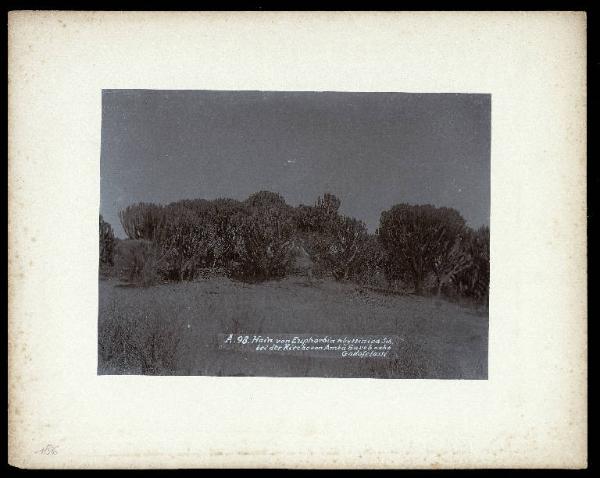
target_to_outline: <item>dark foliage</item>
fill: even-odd
[[[483,227],[475,231],[468,230],[464,238],[462,245],[465,254],[468,254],[471,259],[469,265],[460,271],[456,276],[453,282],[458,295],[471,298],[479,302],[484,302],[488,300],[489,292],[490,270],[490,233],[488,227]]]
[[[99,255],[100,265],[112,266],[114,264],[114,260],[115,238],[113,230],[110,224],[104,221],[101,214],[99,217],[99,244],[100,248]]]
[[[122,373],[153,375],[173,375],[181,366],[184,348],[181,339],[183,324],[174,317],[167,321],[158,316],[139,312],[133,313],[117,313],[115,306],[112,313],[99,323],[98,338],[99,362],[99,373],[113,373],[117,370]]]
[[[281,195],[268,191],[260,191],[241,201],[225,198],[213,200],[182,200],[163,206],[147,203],[133,204],[120,212],[119,217],[129,239],[116,247],[111,227],[100,218],[101,262],[116,263],[115,270],[120,277],[133,283],[147,285],[163,281],[193,280],[211,271],[220,270],[237,279],[255,281],[282,278],[301,269],[314,268],[318,275],[329,275],[335,279],[379,286],[383,276],[387,279],[388,287],[397,282],[411,285],[417,295],[432,287],[439,294],[446,292],[480,301],[487,298],[489,285],[489,229],[471,230],[456,210],[425,205],[399,204],[382,213],[377,234],[369,234],[364,223],[356,219],[339,214],[340,200],[329,192],[318,198],[313,206],[290,207]],[[294,263],[299,256],[304,256],[305,265]]]
[[[327,271],[337,280],[347,280],[360,274],[361,267],[365,266],[365,253],[367,249],[368,233],[365,226],[362,222],[352,218],[336,215],[331,218],[324,228],[323,233],[314,235],[311,240],[310,249],[313,255],[315,263],[323,270]]]
[[[424,282],[431,273],[435,276],[438,293],[443,284],[453,279],[456,274],[468,267],[470,259],[461,247],[461,239],[466,233],[465,221],[456,210],[449,208],[439,208],[429,205],[419,205],[399,204],[382,213],[379,231],[379,237],[386,253],[385,272],[389,280],[401,280],[412,284],[417,295],[423,293]]]
[[[122,280],[131,284],[143,286],[150,286],[160,282],[160,272],[162,268],[161,261],[160,252],[158,248],[153,242],[145,240],[123,240],[118,242],[115,252],[115,275]]]
[[[164,218],[163,210],[162,206],[150,203],[139,203],[127,207],[119,213],[119,218],[122,226],[129,239],[142,239],[152,241],[160,229]]]
[[[253,195],[246,201],[247,207],[243,214],[237,214],[235,221],[235,225],[237,241],[235,247],[236,264],[231,269],[232,274],[237,277],[249,280],[261,280],[284,277],[292,269],[294,238],[296,234],[296,227],[292,217],[292,211],[280,195],[264,191]]]

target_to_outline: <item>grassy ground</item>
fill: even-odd
[[[218,277],[200,281],[143,288],[125,287],[113,279],[100,281],[99,325],[99,374],[151,374],[253,376],[287,376],[480,379],[487,379],[488,318],[474,310],[433,298],[381,294],[353,285],[324,280],[310,283],[298,277],[258,284],[245,284]],[[218,350],[216,334],[231,333],[297,333],[346,335],[397,335],[401,338],[399,351],[394,359],[324,358],[267,355]]]

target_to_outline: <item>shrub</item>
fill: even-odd
[[[115,239],[113,230],[110,224],[104,221],[101,214],[99,217],[99,244],[100,248],[99,255],[100,264],[106,266],[112,266],[114,263],[114,259]]]
[[[367,247],[368,234],[364,223],[355,219],[343,216],[330,219],[324,233],[313,235],[310,247],[314,261],[320,269],[329,273],[337,280],[347,280],[360,274],[365,258],[364,253]]]
[[[166,320],[154,314],[141,312],[131,313],[117,313],[114,307],[113,312],[99,323],[98,337],[99,357],[99,373],[138,373],[152,375],[169,375],[175,373],[182,364],[183,347],[181,341],[183,324],[171,317]]]
[[[399,204],[382,213],[380,222],[379,237],[386,253],[385,271],[389,280],[402,280],[411,282],[414,287],[415,293],[419,294],[423,293],[423,284],[429,274],[439,274],[440,279],[453,260],[453,250],[465,226],[464,220],[456,210],[448,208],[439,208],[429,205],[417,205]]]
[[[252,209],[264,209],[273,208],[282,210],[291,209],[286,203],[282,195],[268,191],[260,191],[249,196],[243,203]]]
[[[236,250],[236,246],[240,241],[238,224],[240,223],[239,216],[245,214],[245,206],[239,201],[231,199],[220,198],[211,202],[211,220],[214,230],[213,240],[211,245],[212,251],[212,268],[219,267],[231,270],[233,262],[237,259]]]
[[[316,207],[312,206],[301,205],[294,209],[294,221],[299,232],[306,233],[323,232],[322,223],[322,219],[319,211]]]
[[[368,281],[368,273],[375,274],[381,268],[382,250],[376,239],[368,234],[365,224],[361,221],[339,214],[340,200],[332,194],[326,192],[323,197],[319,197],[314,206],[306,206],[302,205],[295,209],[294,219],[318,272],[326,275],[330,275],[337,280],[353,280],[364,283]]]
[[[225,270],[230,276],[249,281],[280,278],[291,272],[298,242],[304,245],[310,256],[310,266],[339,280],[352,280],[363,284],[380,283],[384,275],[389,285],[399,281],[412,286],[419,295],[430,285],[436,287],[438,294],[450,287],[468,296],[481,297],[486,294],[489,280],[489,232],[474,232],[466,227],[464,220],[455,209],[399,204],[382,213],[378,233],[370,236],[363,222],[339,214],[340,199],[327,192],[312,206],[289,207],[281,195],[266,190],[250,195],[244,202],[223,198],[211,201],[203,199],[183,200],[164,206],[146,203],[134,204],[121,211],[119,217],[130,240],[142,241],[131,250],[127,245],[119,255],[119,274],[134,283],[153,284],[160,278],[173,281],[193,280],[206,270]],[[101,261],[110,261],[112,229],[101,220]]]
[[[314,206],[301,205],[294,209],[294,220],[299,231],[309,233],[325,233],[339,217],[338,212],[340,205],[340,200],[334,195],[326,192],[323,197],[318,198]]]
[[[281,195],[267,191],[261,191],[252,195],[244,202],[242,207],[236,207],[228,221],[229,234],[233,241],[233,248],[228,254],[231,259],[228,266],[229,271],[232,276],[243,280],[254,281],[281,278],[292,270],[294,239],[296,235],[296,227],[293,217],[294,210],[286,204]]]
[[[445,227],[443,236],[440,239],[440,243],[432,264],[433,275],[435,279],[436,295],[440,296],[443,288],[451,284],[461,272],[471,267],[472,263],[472,257],[468,249],[465,248],[465,238],[469,235],[463,218],[453,214],[448,217],[448,222]]]
[[[230,270],[233,276],[247,280],[264,280],[283,277],[291,271],[293,260],[293,249],[296,230],[290,208],[272,202],[267,204],[254,202],[255,206],[249,206],[246,211],[235,215],[235,263]]]
[[[325,193],[323,196],[318,198],[315,207],[316,209],[321,211],[324,217],[329,219],[333,219],[337,216],[338,212],[341,202],[336,196],[330,193]]]
[[[475,231],[469,229],[466,234],[462,243],[462,248],[471,259],[469,266],[460,271],[453,279],[453,283],[460,295],[474,299],[479,302],[483,302],[487,301],[489,294],[490,266],[490,235],[489,228],[482,227]]]
[[[178,281],[191,280],[197,277],[199,270],[211,264],[212,260],[212,245],[214,241],[215,233],[213,225],[206,215],[199,215],[183,203],[173,203],[164,208],[164,220],[156,236],[156,242],[159,247],[162,260],[162,269],[165,279]]]
[[[360,284],[378,287],[384,286],[385,282],[383,277],[384,273],[384,264],[385,254],[377,236],[369,234],[361,245],[361,250],[359,256],[359,262],[352,276],[353,280]]]
[[[152,242],[144,240],[126,240],[120,241],[116,250],[115,261],[115,268],[117,276],[121,279],[135,285],[150,286],[159,282],[162,268],[162,261],[158,247]]]
[[[122,226],[129,239],[143,239],[153,241],[161,227],[164,218],[163,207],[150,203],[138,203],[129,206],[119,212],[119,217]]]

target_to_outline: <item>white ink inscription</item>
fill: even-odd
[[[395,335],[371,335],[359,336],[337,335],[301,334],[263,334],[259,335],[247,334],[218,334],[219,348],[223,350],[232,350],[242,352],[252,352],[344,358],[348,357],[367,358],[387,358],[397,348],[400,338]]]

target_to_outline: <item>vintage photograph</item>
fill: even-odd
[[[8,464],[19,469],[581,469],[588,467],[588,351],[587,120],[588,12],[580,11],[209,11],[12,10],[7,14],[8,81]]]
[[[488,378],[488,316],[490,265],[490,162],[491,94],[275,91],[103,90],[100,165],[98,375],[254,376],[401,379],[455,379],[484,380]]]

